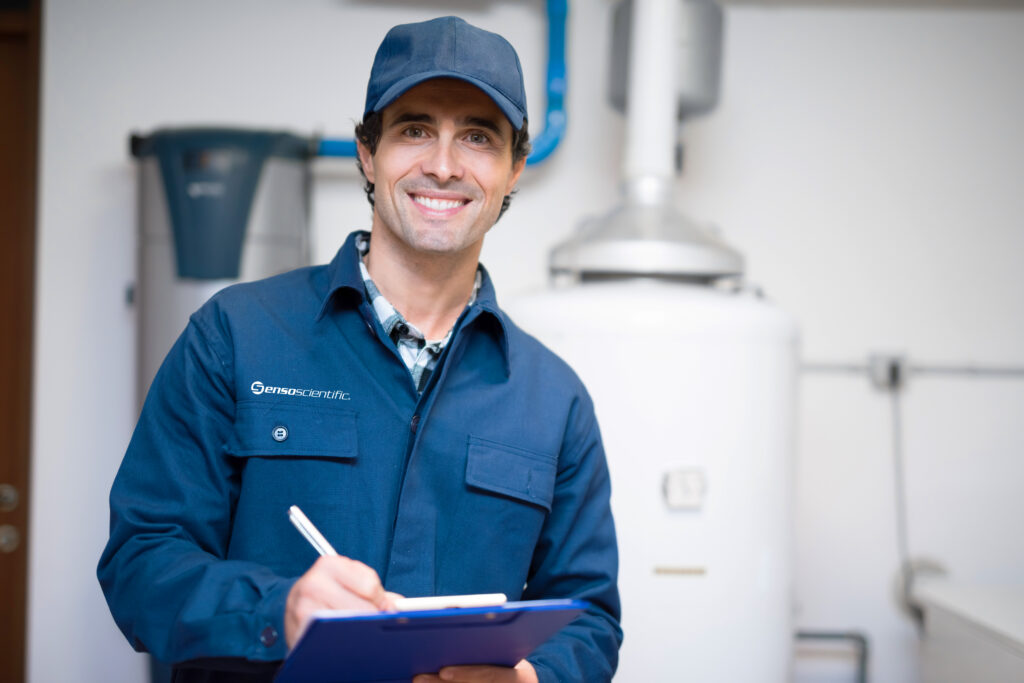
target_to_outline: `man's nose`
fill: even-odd
[[[423,172],[433,177],[442,183],[452,179],[462,178],[462,165],[460,152],[454,139],[442,136],[435,144],[431,145],[422,163]]]

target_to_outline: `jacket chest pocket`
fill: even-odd
[[[487,577],[469,586],[476,592],[502,591],[511,596],[519,596],[528,577],[530,563],[554,500],[557,465],[556,457],[470,436],[467,444],[465,480],[467,494],[460,500],[458,520],[445,547],[463,551],[458,558],[460,576]],[[488,552],[478,552],[483,547]]]
[[[344,492],[358,459],[357,417],[355,413],[331,408],[299,406],[276,403],[244,402],[237,406],[234,436],[228,447],[228,454],[242,460],[242,493],[251,492],[263,498],[300,504],[300,501],[323,501],[326,495],[329,499]]]
[[[550,512],[554,494],[554,487],[558,460],[554,457],[470,436],[467,453],[466,483],[472,488],[494,494]]]

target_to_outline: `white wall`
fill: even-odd
[[[1024,251],[1023,213],[1024,121],[1024,12],[1010,10],[876,9],[732,6],[728,10],[723,100],[717,113],[688,127],[687,171],[679,183],[680,204],[698,219],[713,220],[748,258],[749,277],[801,321],[807,360],[858,362],[872,350],[897,350],[926,362],[1024,363],[1024,277],[1015,262]],[[344,0],[178,2],[49,0],[44,18],[43,101],[30,589],[30,679],[39,683],[66,680],[140,681],[144,670],[112,624],[93,574],[105,537],[107,492],[134,422],[134,313],[124,302],[124,289],[134,278],[134,180],[126,136],[163,125],[210,123],[274,127],[348,137],[361,106],[372,54],[382,34],[394,23],[452,12],[505,34],[518,48],[527,73],[532,121],[541,122],[545,27],[541,1],[439,2]],[[894,605],[890,588],[897,564],[888,399],[861,378],[813,376],[804,379],[797,509],[799,625],[806,628],[863,629],[872,637],[874,682],[917,680],[916,635]],[[1024,382],[915,378],[904,400],[911,552],[938,558],[963,579],[1005,580],[1024,573],[1024,548],[1010,520],[1024,518],[1012,484],[1024,480]],[[512,208],[490,235],[483,258],[505,294],[543,284],[547,249],[569,233],[582,216],[605,211],[615,198],[622,120],[603,101],[611,2],[571,2],[569,134],[551,161],[526,173]],[[350,229],[367,226],[369,211],[349,162],[317,161],[314,211],[316,256],[325,261]],[[803,658],[798,668],[799,680],[853,681],[849,659]]]
[[[806,360],[864,362],[869,351],[905,352],[918,363],[1024,364],[1024,281],[1015,258],[1024,251],[1024,197],[1019,190],[1024,171],[1024,93],[1019,80],[1024,61],[1024,11],[761,9],[746,7],[730,11],[722,107],[690,130],[689,172],[680,185],[686,206],[697,216],[713,218],[749,258],[750,277],[801,321]],[[864,377],[810,375],[802,383],[801,437],[798,472],[798,624],[803,628],[864,630],[871,636],[873,681],[915,681],[917,635],[893,603],[893,583],[898,565],[889,397],[872,389]],[[1024,575],[1024,544],[1014,530],[1024,508],[1011,483],[1024,480],[1024,381],[911,378],[903,403],[910,553],[939,559],[962,580],[1007,580]],[[851,681],[849,659],[822,657],[800,662],[800,681]]]

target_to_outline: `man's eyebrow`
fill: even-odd
[[[393,120],[389,123],[389,126],[397,126],[409,123],[419,123],[432,124],[435,120],[433,116],[425,113],[410,112],[398,113]],[[483,128],[492,132],[500,137],[503,133],[499,123],[490,118],[484,117],[469,116],[461,121],[461,125]]]
[[[433,117],[424,113],[405,112],[397,115],[395,119],[391,123],[391,125],[398,125],[406,123],[429,123],[433,122]]]
[[[502,135],[502,131],[497,122],[491,119],[482,117],[468,117],[465,121],[466,124],[473,126],[487,129],[500,136]]]

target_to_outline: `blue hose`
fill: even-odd
[[[564,101],[567,88],[565,54],[565,44],[568,8],[568,0],[547,0],[548,32],[547,101],[544,130],[532,140],[532,151],[527,160],[528,166],[543,162],[554,152],[564,136],[567,123]],[[320,139],[316,155],[327,157],[357,157],[357,147],[354,139]]]

